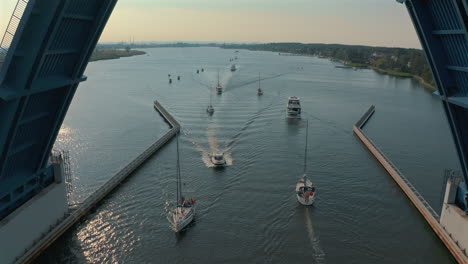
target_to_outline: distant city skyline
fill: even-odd
[[[176,41],[229,42],[282,42],[327,43],[391,47],[420,48],[420,44],[404,5],[400,4],[393,0],[287,0],[196,0],[119,0],[109,21],[101,37],[100,42],[113,42],[128,41],[133,38],[136,42],[143,41],[155,41],[172,42]],[[0,28],[2,36],[17,0],[0,0]]]

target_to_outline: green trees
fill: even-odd
[[[341,61],[352,66],[367,66],[378,69],[382,72],[388,73],[393,75],[409,77],[414,75],[422,78],[427,83],[434,85],[433,78],[428,66],[425,56],[422,50],[414,49],[396,48],[376,47],[352,45],[330,44],[313,44],[291,43],[267,43],[265,44],[226,44],[224,48],[257,50],[270,51],[282,53],[290,53],[306,55],[315,55],[322,56]]]

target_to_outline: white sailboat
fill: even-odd
[[[263,91],[260,87],[260,79],[261,81],[260,76],[260,72],[259,74],[259,80],[258,84],[259,84],[257,91],[257,95],[259,96],[263,95]]]
[[[308,134],[308,122],[307,120],[306,133],[305,155],[304,158],[304,167],[303,176],[302,176],[297,184],[295,189],[298,202],[302,204],[303,205],[312,205],[314,202],[316,194],[316,190],[314,185],[313,184],[310,179],[307,178],[306,170],[307,168],[307,156]]]
[[[210,114],[213,114],[214,113],[214,109],[212,105],[212,90],[210,87],[210,102],[209,106],[208,106],[206,111]]]
[[[177,202],[176,207],[169,210],[167,218],[170,224],[172,230],[176,232],[180,232],[182,230],[193,220],[195,216],[196,206],[196,201],[192,199],[187,199],[183,196],[182,191],[182,187],[180,170],[179,149],[179,143],[178,134],[176,135],[177,141],[177,198]]]
[[[222,94],[223,90],[223,88],[220,83],[219,80],[219,70],[218,73],[218,80],[217,84],[216,89],[217,94]]]

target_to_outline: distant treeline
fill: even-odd
[[[392,48],[363,46],[332,44],[313,44],[291,43],[269,43],[267,44],[228,44],[224,45],[225,48],[236,49],[243,49],[265,51],[269,51],[281,53],[288,53],[304,55],[320,56],[340,61],[347,65],[355,67],[369,67],[375,69],[379,72],[397,76],[408,77],[419,77],[427,84],[434,87],[434,82],[423,51],[418,49]]]
[[[157,43],[153,42],[141,43],[142,42],[134,43],[129,43],[122,42],[118,43],[101,43],[96,47],[105,49],[109,48],[116,49],[124,49],[129,47],[134,48],[149,48],[172,47],[218,47],[222,46],[221,44],[213,43],[187,43],[183,42],[169,43]]]
[[[117,59],[123,57],[127,57],[146,54],[144,51],[132,50],[119,49],[109,48],[99,48],[95,49],[90,59],[90,61],[108,60],[113,59]]]
[[[110,48],[114,49],[137,48],[179,47],[217,47],[229,49],[242,49],[294,54],[310,56],[317,56],[339,61],[351,67],[369,67],[381,73],[403,77],[414,77],[430,88],[434,89],[434,82],[423,51],[418,49],[392,48],[353,45],[331,44],[314,44],[292,43],[241,44],[223,43],[188,43],[184,42],[168,43],[126,43],[123,42],[119,43],[113,43],[99,44],[97,48]]]

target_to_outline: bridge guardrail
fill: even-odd
[[[149,147],[119,171],[109,180],[89,196],[85,200],[64,216],[64,220],[51,227],[49,232],[45,234],[38,240],[21,256],[17,258],[17,263],[27,263],[31,261],[41,253],[46,248],[65,232],[90,210],[100,202],[122,182],[138,168],[151,156],[162,147],[180,131],[180,125],[162,106],[159,102],[154,101],[154,107],[169,124],[171,128],[168,132]]]
[[[22,18],[24,14],[29,14],[35,1],[36,0],[18,0],[11,16],[4,34],[0,42],[0,83],[2,83],[5,73],[2,74],[4,67],[8,66],[12,56],[9,52],[10,48],[15,46],[15,36],[22,27]]]

